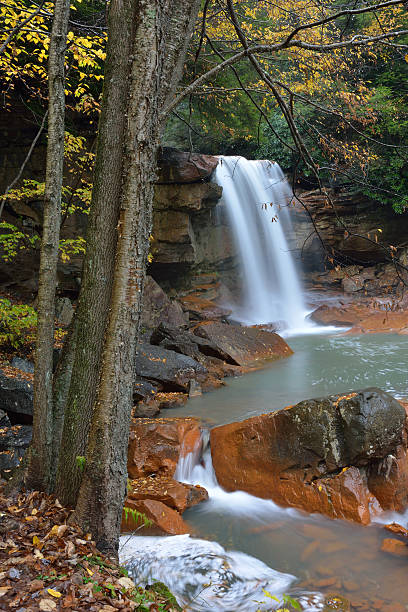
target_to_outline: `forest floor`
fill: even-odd
[[[0,485],[0,612],[11,610],[18,612],[53,612],[58,610],[115,612],[115,610],[130,611],[181,611],[175,599],[163,584],[159,583],[144,588],[136,586],[128,576],[125,569],[98,551],[89,534],[84,534],[76,527],[68,524],[71,511],[61,506],[56,498],[39,492],[21,493],[12,498],[6,497]]]

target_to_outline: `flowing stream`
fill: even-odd
[[[120,556],[137,583],[149,583],[156,579],[165,582],[186,609],[238,612],[275,609],[278,605],[267,593],[280,599],[286,594],[296,598],[305,612],[343,609],[325,605],[333,593],[351,600],[353,611],[404,612],[408,609],[407,559],[394,557],[381,551],[382,540],[388,536],[381,523],[365,527],[279,507],[273,501],[256,498],[244,492],[227,493],[218,484],[212,467],[208,431],[211,427],[278,409],[305,399],[376,386],[399,397],[408,397],[406,337],[394,335],[346,336],[318,328],[307,321],[304,295],[285,236],[290,226],[289,206],[291,191],[279,166],[267,161],[249,161],[240,157],[221,157],[215,179],[223,188],[223,197],[240,258],[243,293],[239,302],[231,305],[234,319],[247,324],[277,324],[289,338],[295,355],[271,364],[263,369],[229,381],[223,389],[190,400],[184,407],[169,411],[169,416],[199,416],[203,424],[202,446],[179,463],[175,477],[183,482],[206,487],[210,500],[186,511],[184,517],[191,527],[192,536],[154,537],[123,536]],[[408,522],[408,515],[396,517],[403,526]],[[383,516],[383,523],[395,518]]]
[[[271,501],[260,499],[243,492],[227,493],[216,482],[208,449],[202,455],[192,455],[179,465],[177,476],[180,480],[205,486],[211,499],[185,512],[184,517],[192,529],[192,536],[156,537],[124,537],[122,555],[135,579],[142,582],[157,579],[167,583],[181,602],[192,610],[249,611],[273,609],[273,603],[264,594],[263,589],[279,597],[284,593],[296,597],[306,611],[325,610],[324,602],[329,593],[339,594],[361,607],[352,610],[395,612],[408,610],[407,558],[395,558],[380,550],[383,539],[389,536],[381,524],[365,527],[279,507]],[[408,397],[408,382],[406,364],[406,337],[392,334],[353,336],[331,334],[292,337],[289,342],[295,352],[290,358],[273,363],[264,369],[229,381],[227,387],[191,400],[183,407],[168,412],[168,416],[199,415],[207,428],[292,404],[302,399],[376,385],[400,397]],[[406,526],[408,516],[397,516],[397,521]],[[388,522],[396,517],[385,516],[382,522]]]
[[[278,324],[279,328],[301,329],[305,327],[306,308],[298,275],[285,236],[291,225],[289,209],[292,196],[292,192],[279,165],[266,160],[258,161],[250,161],[242,157],[221,157],[213,179],[224,189],[222,199],[226,207],[229,221],[239,256],[242,281],[242,296],[239,304],[231,304],[234,319],[247,324]]]

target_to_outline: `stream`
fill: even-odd
[[[274,609],[274,604],[262,589],[280,597],[285,593],[297,598],[305,611],[326,610],[324,600],[330,594],[342,595],[352,603],[352,610],[394,612],[408,610],[407,558],[394,557],[380,550],[383,539],[390,536],[380,524],[395,520],[406,526],[408,516],[384,516],[378,524],[367,527],[278,507],[271,501],[259,499],[242,492],[226,493],[218,485],[212,471],[210,455],[207,451],[200,465],[179,466],[177,478],[207,487],[210,500],[186,511],[183,516],[192,528],[192,536],[154,537],[123,537],[122,559],[127,563],[132,577],[138,582],[156,579],[165,581],[182,604],[193,610],[253,611]],[[314,334],[288,338],[295,355],[239,378],[228,380],[224,388],[191,400],[184,406],[168,412],[169,416],[198,415],[208,427],[242,419],[293,404],[304,399],[375,386],[402,398],[408,396],[406,337],[393,334],[366,335]]]

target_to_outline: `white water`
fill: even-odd
[[[296,598],[305,612],[318,612],[324,610],[324,597],[319,593],[294,590],[296,578],[289,574],[276,571],[258,559],[239,551],[227,551],[216,542],[193,538],[188,535],[160,537],[121,536],[120,559],[135,582],[144,585],[156,580],[164,582],[175,596],[180,604],[190,610],[199,612],[207,610],[237,612],[243,610],[249,612],[273,610],[281,606],[266,595],[266,591],[281,600],[284,595],[289,593]],[[199,509],[206,513],[223,509],[234,515],[246,516],[253,522],[268,522],[276,514],[295,511],[281,509],[271,501],[259,499],[244,492],[228,493],[219,486],[212,466],[210,450],[207,446],[201,456],[202,449],[208,442],[208,435],[204,432],[202,441],[193,452],[180,459],[175,474],[175,479],[192,484],[199,484],[208,490],[209,502],[200,504]]]
[[[261,324],[278,323],[279,328],[301,331],[306,327],[305,316],[307,311],[304,301],[301,286],[285,236],[291,225],[289,210],[292,192],[279,165],[268,161],[249,161],[242,157],[221,157],[215,173],[215,181],[223,187],[223,197],[240,259],[242,275],[242,304],[232,306],[234,319],[246,324]]]

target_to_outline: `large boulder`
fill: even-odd
[[[196,380],[199,382],[203,382],[207,379],[208,373],[205,367],[190,357],[160,347],[147,344],[139,344],[137,350],[135,360],[135,374],[140,377],[159,382],[164,389],[170,391],[188,391],[191,381]]]
[[[158,162],[159,183],[190,183],[199,181],[208,180],[218,164],[218,158],[213,156],[201,154],[180,151],[170,147],[164,147],[160,150]]]
[[[278,334],[260,329],[244,327],[226,324],[218,321],[205,321],[196,325],[193,331],[196,336],[203,338],[211,342],[230,364],[242,366],[248,366],[264,360],[274,360],[289,356],[293,354],[292,350],[288,345]]]
[[[33,407],[33,384],[27,375],[27,379],[22,377],[9,375],[0,370],[0,409],[7,413],[12,423],[29,423],[32,421]]]
[[[169,477],[173,477],[180,457],[196,450],[200,444],[201,436],[198,419],[186,417],[187,418],[172,418],[138,419],[131,424],[128,452],[128,474],[131,479],[141,478],[154,474],[158,474]]]
[[[163,322],[176,327],[183,327],[188,321],[188,316],[184,313],[180,304],[176,300],[171,300],[151,276],[147,276],[145,283],[143,301],[143,307],[141,321],[142,326],[148,328],[153,328]]]
[[[211,450],[214,468],[220,485],[230,491],[243,490],[260,497],[272,499],[282,505],[294,506],[312,512],[320,512],[336,518],[343,518],[365,523],[382,510],[401,510],[408,504],[408,476],[406,414],[402,405],[390,395],[378,389],[371,389],[304,401],[279,411],[214,428],[211,432]]]

